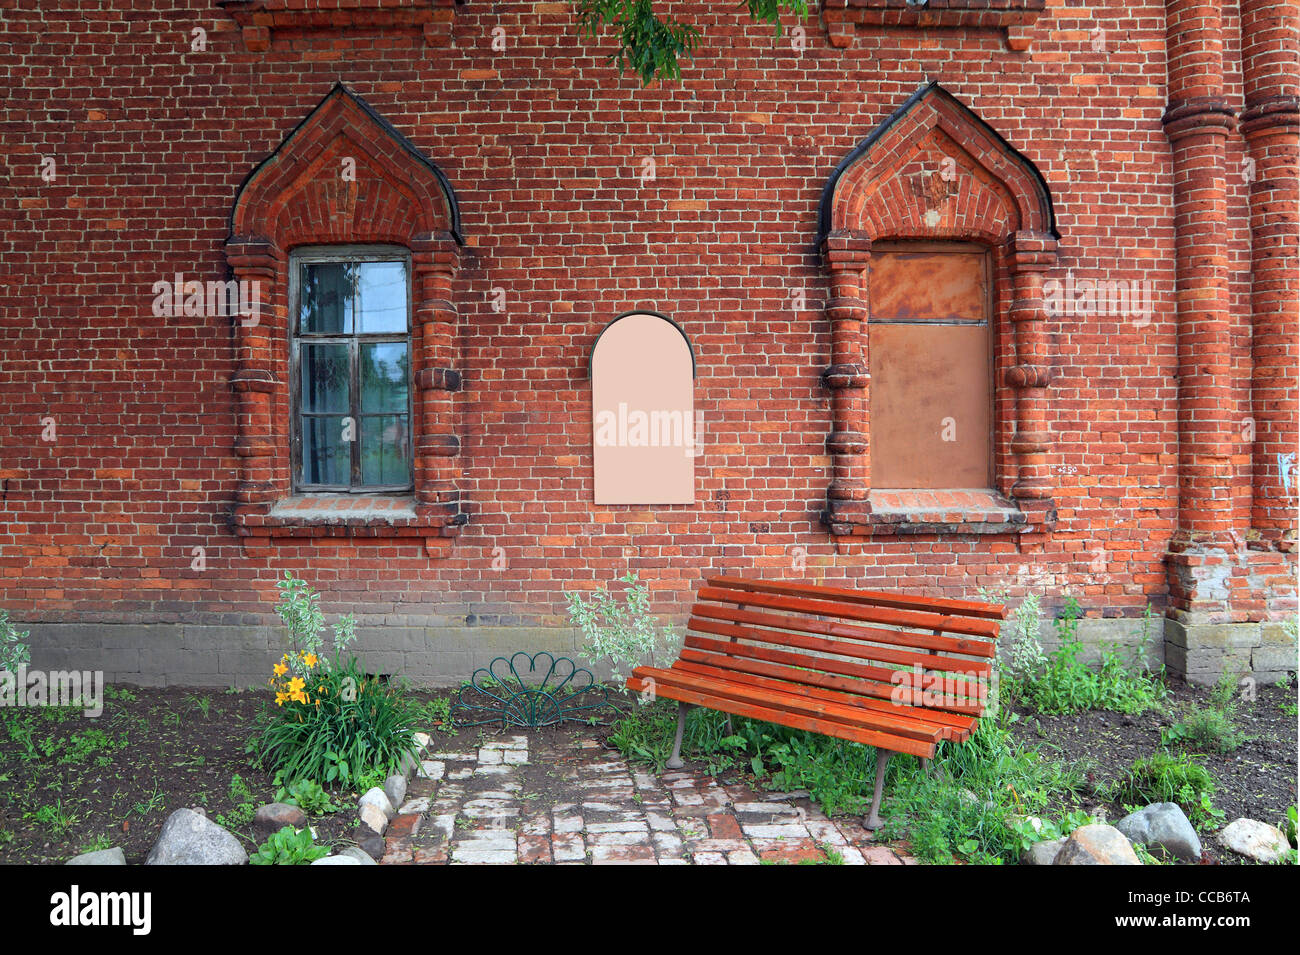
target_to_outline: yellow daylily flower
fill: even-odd
[[[276,676],[283,676],[287,672],[288,668],[284,663],[278,663],[273,667],[273,671]]]
[[[309,653],[304,656],[303,661],[307,667],[311,668],[316,666],[318,662],[318,657],[313,653]]]

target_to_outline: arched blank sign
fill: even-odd
[[[624,314],[607,325],[594,346],[591,363],[593,427],[594,494],[595,504],[694,504],[694,461],[698,452],[693,401],[694,356],[683,331],[669,319],[656,313],[636,312]]]

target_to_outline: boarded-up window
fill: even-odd
[[[616,319],[605,328],[594,346],[591,365],[593,427],[594,499],[596,504],[694,504],[694,461],[697,451],[693,397],[694,362],[690,345],[681,329],[665,317],[652,313],[631,313]]]
[[[873,248],[870,265],[868,338],[871,484],[876,488],[986,488],[992,486],[992,381],[990,325],[991,300],[989,255],[983,247],[966,245],[899,245]]]

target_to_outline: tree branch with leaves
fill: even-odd
[[[692,58],[702,39],[702,32],[693,25],[667,15],[661,17],[654,12],[653,0],[575,0],[581,32],[594,39],[609,27],[617,34],[618,47],[608,58],[608,62],[616,64],[621,74],[631,69],[645,86],[657,79],[681,80],[681,60]],[[744,0],[738,5],[746,8],[752,21],[772,24],[776,38],[783,35],[782,13],[791,12],[803,21],[808,15],[808,0]]]

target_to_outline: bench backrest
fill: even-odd
[[[799,683],[821,697],[827,691],[900,706],[925,708],[943,723],[945,713],[977,717],[983,714],[987,702],[1000,622],[1007,615],[1004,606],[798,583],[711,577],[701,588],[690,616],[681,665],[735,673],[748,684],[776,687]]]

